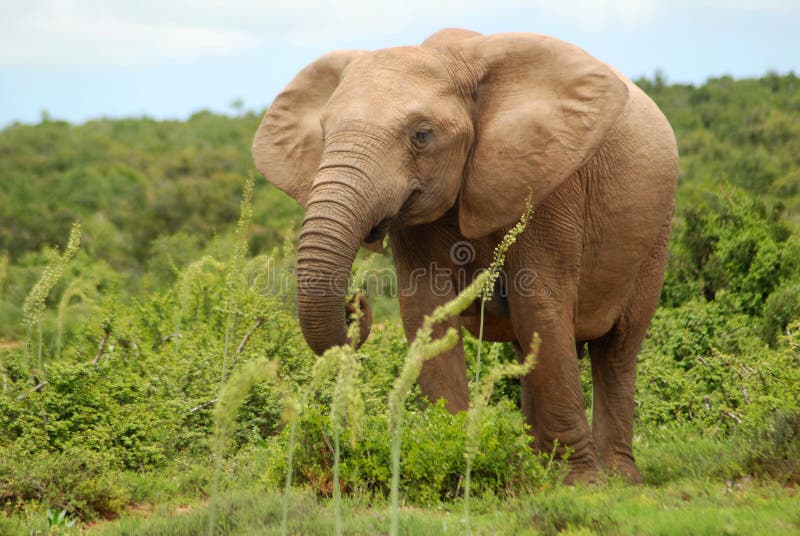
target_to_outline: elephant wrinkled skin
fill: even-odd
[[[320,58],[301,71],[271,105],[255,135],[253,153],[257,168],[270,182],[299,201],[306,209],[298,249],[298,310],[304,337],[317,354],[346,340],[345,296],[352,262],[361,244],[377,250],[388,232],[397,272],[400,308],[407,337],[413,337],[424,315],[453,297],[480,270],[489,265],[493,249],[523,212],[528,197],[536,210],[526,230],[509,252],[497,296],[486,305],[486,339],[513,342],[519,351],[529,347],[535,330],[542,338],[536,368],[521,380],[521,405],[540,449],[571,448],[569,481],[597,479],[601,468],[615,469],[636,483],[641,480],[631,452],[636,356],[660,296],[678,172],[678,155],[672,129],[656,105],[622,74],[574,46],[544,35],[519,33],[485,36],[465,30],[440,30],[421,45],[373,51],[336,51]],[[463,349],[461,345],[425,364],[418,382],[429,400],[444,398],[450,411],[466,410],[469,402]],[[585,411],[577,360],[587,342],[593,375],[593,416],[591,429]],[[448,324],[478,330],[475,309]],[[453,285],[442,291],[441,268],[450,269]],[[466,256],[453,253],[466,244]]]

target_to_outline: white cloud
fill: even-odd
[[[163,16],[156,4],[152,4],[152,14],[143,13],[132,16],[123,9],[125,2],[106,2],[45,0],[18,3],[24,7],[9,15],[4,5],[0,14],[0,65],[37,66],[79,66],[99,64],[132,64],[160,59],[195,57],[210,54],[224,54],[257,44],[257,37],[244,29],[216,24],[211,16],[204,22],[198,21],[186,23]]]
[[[388,34],[399,34],[419,28],[421,23],[430,28],[454,25],[465,18],[496,17],[513,8],[515,13],[530,11],[531,17],[571,22],[584,31],[600,31],[619,26],[630,28],[654,22],[661,12],[686,0],[499,0],[289,0],[285,1],[229,0],[0,0],[0,65],[49,66],[123,65],[228,54],[252,48],[267,40],[297,44],[334,46],[338,43]],[[705,0],[706,7],[730,10],[768,10],[777,14],[796,11],[794,0]]]
[[[543,12],[564,20],[573,21],[585,31],[600,31],[608,29],[611,25],[631,28],[654,21],[661,9],[669,5],[668,0],[573,0],[569,1],[549,0],[533,0],[534,4]]]
[[[24,1],[0,0],[0,65],[73,66],[144,63],[166,59],[202,57],[211,54],[222,55],[254,47],[268,39],[306,45],[333,44],[344,36],[357,39],[408,30],[423,21],[443,26],[452,24],[454,14],[476,14],[521,4],[523,0],[495,0],[490,4],[482,0],[427,0],[412,3],[395,0],[298,0],[283,2],[248,0],[140,0],[30,0]]]

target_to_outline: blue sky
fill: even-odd
[[[465,27],[485,33],[527,31],[549,34],[578,45],[633,78],[662,70],[669,81],[701,84],[707,77],[728,74],[738,77],[759,76],[770,70],[800,72],[800,0],[783,0],[297,0],[284,2],[245,0],[0,0],[0,128],[15,121],[38,122],[44,109],[54,118],[78,122],[97,117],[148,116],[160,118],[184,118],[201,108],[230,113],[233,100],[241,99],[247,109],[263,110],[299,69],[320,55],[337,48],[373,49],[418,43],[441,27]]]

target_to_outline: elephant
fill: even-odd
[[[361,245],[380,252],[387,234],[398,279],[398,300],[406,337],[412,341],[425,315],[452,298],[491,263],[493,250],[530,204],[534,211],[527,227],[509,251],[495,295],[485,305],[484,340],[512,342],[522,358],[537,332],[540,342],[535,368],[520,379],[520,408],[532,431],[532,447],[562,454],[569,448],[567,483],[602,480],[606,471],[618,472],[632,482],[642,482],[632,451],[636,357],[657,305],[663,282],[678,174],[678,151],[672,128],[655,103],[623,74],[579,48],[555,38],[533,33],[481,34],[463,29],[444,29],[418,45],[369,51],[341,50],[324,55],[300,71],[268,108],[255,134],[252,149],[255,167],[269,182],[298,201],[305,209],[297,251],[297,308],[304,339],[316,354],[346,342],[350,304],[345,300],[353,261]],[[464,350],[460,340],[454,348],[424,363],[417,383],[429,401],[444,399],[448,411],[459,412],[470,407]],[[477,332],[480,322],[477,304],[435,328],[440,336],[449,327]],[[584,402],[579,363],[588,345],[593,387],[591,425]],[[441,268],[449,270],[451,285],[440,284]],[[369,333],[369,325],[361,325],[362,337]]]

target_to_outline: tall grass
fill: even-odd
[[[399,492],[401,437],[405,403],[412,387],[418,378],[424,362],[440,354],[453,348],[458,341],[458,333],[454,327],[448,328],[441,339],[432,339],[433,329],[436,324],[458,315],[469,307],[480,295],[484,285],[490,276],[489,272],[483,272],[472,283],[453,300],[435,309],[431,314],[426,316],[413,341],[410,345],[404,364],[399,375],[396,379],[389,396],[390,446],[392,465],[392,476],[390,490],[390,536],[396,536],[399,532],[398,512],[399,508]]]
[[[274,387],[282,396],[284,406],[283,419],[292,431],[296,426],[300,406],[295,393],[290,385],[282,380],[278,373],[278,364],[275,360],[261,359],[246,363],[236,370],[228,379],[221,389],[214,411],[214,433],[212,441],[212,449],[215,459],[215,473],[212,488],[212,501],[209,506],[212,510],[209,518],[208,535],[214,535],[216,518],[213,514],[214,502],[219,496],[219,488],[222,469],[222,460],[236,422],[236,416],[251,388],[259,383],[267,383]],[[288,508],[284,505],[284,515],[282,526],[285,532],[287,525]],[[284,500],[288,502],[289,487],[292,481],[289,476]]]
[[[433,339],[435,325],[459,315],[478,299],[483,303],[490,298],[509,249],[526,227],[532,213],[530,202],[520,220],[507,234],[495,250],[493,261],[488,269],[478,274],[470,285],[455,298],[427,315],[411,344],[399,376],[395,379],[388,401],[392,474],[390,490],[391,513],[390,534],[395,535],[399,532],[398,510],[399,504],[400,457],[404,408],[410,391],[419,376],[424,362],[452,348],[458,341],[458,332],[451,326],[441,338]],[[289,446],[282,528],[285,532],[289,507],[288,499],[292,481],[292,464],[298,415],[303,411],[307,397],[312,396],[335,374],[330,414],[333,437],[333,482],[334,534],[342,534],[340,464],[342,435],[347,430],[354,448],[358,435],[358,426],[364,415],[364,404],[359,386],[359,364],[356,351],[361,316],[358,295],[350,300],[356,308],[348,329],[348,344],[328,349],[315,363],[311,379],[300,400],[293,395],[284,397],[292,401],[285,410],[289,427]],[[231,434],[235,416],[248,390],[257,383],[267,382],[279,389],[288,389],[278,377],[278,365],[276,361],[263,360],[245,365],[225,382],[229,339],[234,326],[230,323],[236,317],[233,310],[246,244],[242,248],[252,213],[251,203],[252,185],[250,180],[245,190],[237,235],[237,243],[226,279],[228,321],[226,328],[223,368],[223,385],[215,413],[214,451],[220,465],[227,439]],[[529,357],[523,364],[499,366],[491,370],[474,399],[467,430],[471,450],[476,449],[477,425],[490,396],[495,382],[506,376],[524,374],[533,366],[533,356]],[[466,518],[468,523],[470,465],[474,455],[471,451],[465,455],[467,459]],[[363,265],[354,280],[362,278],[365,271]],[[214,486],[215,495],[218,490],[219,466]],[[211,523],[208,532],[214,532]]]
[[[253,216],[253,208],[252,204],[255,179],[251,172],[245,184],[240,210],[240,214],[234,240],[234,249],[229,264],[228,271],[226,275],[226,293],[225,308],[227,316],[223,347],[223,355],[220,385],[224,385],[227,375],[229,366],[230,342],[235,330],[238,314],[237,308],[238,302],[238,292],[242,275],[244,260],[247,254],[249,233]]]
[[[7,276],[7,271],[9,262],[9,258],[7,253],[3,253],[0,257],[0,302],[2,302],[3,296],[3,291],[5,283]]]
[[[221,463],[236,422],[236,415],[251,388],[259,383],[267,383],[280,393],[283,404],[282,419],[289,431],[289,442],[287,452],[287,469],[282,501],[281,534],[288,535],[288,519],[293,476],[293,462],[298,422],[307,396],[316,391],[331,365],[335,365],[337,356],[333,352],[317,362],[322,365],[315,368],[309,387],[301,400],[292,385],[281,378],[278,372],[279,366],[277,360],[263,359],[246,363],[232,373],[222,388],[214,413],[214,434],[212,444],[216,464],[212,495],[217,500],[222,468]],[[209,515],[208,534],[214,534],[215,515]]]
[[[493,295],[495,284],[505,262],[508,251],[525,229],[533,214],[533,209],[530,194],[526,201],[525,209],[519,221],[506,234],[503,239],[495,248],[492,262],[487,270],[488,277],[481,288],[480,321],[476,360],[475,391],[471,397],[471,405],[467,419],[467,440],[465,452],[464,520],[466,533],[471,534],[470,516],[471,472],[472,463],[477,452],[478,444],[480,419],[493,391],[495,383],[505,377],[521,376],[528,373],[534,366],[535,356],[538,351],[539,339],[535,333],[532,341],[530,352],[522,364],[507,364],[494,367],[484,382],[480,381],[482,347],[485,316],[484,317],[485,304]]]
[[[360,366],[355,349],[358,343],[359,331],[359,322],[363,314],[359,306],[359,301],[357,295],[353,301],[356,309],[350,320],[348,331],[349,344],[330,348],[317,360],[306,396],[311,396],[320,389],[332,374],[336,373],[330,412],[330,419],[333,431],[334,453],[333,470],[334,534],[342,535],[340,465],[340,442],[343,432],[349,431],[351,446],[355,447],[359,431],[359,427],[364,415],[364,403],[359,386],[359,372]],[[292,470],[290,465],[288,471]]]
[[[78,298],[82,304],[93,304],[93,300],[86,294],[84,282],[80,279],[76,279],[69,284],[62,294],[58,305],[56,319],[56,331],[54,339],[54,354],[57,359],[61,357],[63,331],[65,318],[69,308],[73,305],[72,300]]]
[[[476,354],[476,374],[475,381],[477,385],[480,380],[481,360],[485,314],[485,304],[493,295],[495,284],[505,263],[507,253],[509,249],[516,241],[519,236],[526,228],[534,212],[531,199],[531,195],[526,199],[525,209],[521,216],[519,221],[507,232],[503,239],[494,249],[492,262],[487,270],[490,274],[490,278],[486,282],[481,292],[480,317],[478,344]]]
[[[174,320],[174,336],[177,347],[182,337],[182,332],[183,316],[186,312],[193,286],[199,275],[208,267],[221,271],[225,268],[224,264],[208,254],[198,260],[191,263],[182,271],[179,277],[178,288],[178,303]]]
[[[293,470],[294,454],[296,443],[297,426],[302,408],[300,401],[295,397],[291,397],[285,401],[283,420],[288,423],[289,429],[289,433],[287,455],[287,468],[282,499],[281,518],[281,532],[282,536],[288,535],[288,522],[290,502],[290,498],[293,482]]]
[[[390,439],[391,445],[392,475],[390,493],[390,536],[396,536],[399,532],[399,492],[401,440],[403,416],[408,395],[412,387],[418,378],[424,362],[440,354],[453,348],[458,341],[458,333],[454,327],[448,328],[444,336],[436,340],[432,339],[434,326],[460,314],[480,297],[483,310],[483,303],[491,297],[509,248],[515,243],[518,237],[525,229],[533,213],[530,196],[520,220],[505,236],[495,249],[492,264],[474,279],[472,283],[450,302],[436,308],[431,314],[426,316],[413,341],[410,345],[405,362],[389,396]],[[479,339],[477,359],[479,364],[481,341]],[[481,337],[483,330],[483,315],[482,313],[480,331]]]
[[[336,373],[330,417],[334,439],[334,493],[335,533],[342,534],[341,507],[341,490],[339,474],[340,460],[340,440],[343,432],[348,428],[351,442],[356,442],[359,424],[363,418],[364,404],[358,385],[359,365],[355,350],[358,341],[361,313],[358,299],[353,300],[356,308],[348,332],[349,344],[329,349],[316,361],[309,384],[300,397],[279,377],[277,361],[264,359],[244,365],[227,379],[230,340],[235,329],[239,287],[247,249],[247,239],[253,214],[252,203],[254,180],[252,174],[246,182],[235,239],[235,245],[226,276],[226,311],[227,317],[223,353],[222,384],[214,414],[215,428],[213,446],[217,465],[212,494],[217,497],[221,472],[221,460],[235,422],[235,416],[242,404],[247,393],[254,385],[265,382],[282,392],[284,405],[283,419],[289,430],[289,443],[282,513],[282,534],[288,534],[289,501],[293,477],[293,461],[298,421],[307,400],[320,390],[331,375]],[[180,284],[179,311],[176,321],[176,331],[181,330],[181,316],[185,308],[192,279],[206,266],[220,267],[213,258],[205,257],[189,267],[182,276]],[[213,535],[215,518],[212,514],[209,519],[208,533]]]
[[[40,373],[43,369],[42,358],[43,347],[42,340],[42,322],[46,306],[46,300],[52,290],[63,276],[67,265],[79,250],[81,235],[80,223],[74,223],[71,228],[66,248],[62,255],[57,255],[53,261],[47,265],[41,277],[24,300],[23,307],[23,322],[26,328],[26,358],[30,361],[30,351],[32,344],[32,330],[36,330],[38,339],[37,348],[37,367]]]
[[[478,452],[481,420],[484,410],[488,405],[496,384],[502,379],[512,377],[520,377],[528,373],[533,369],[540,344],[539,334],[534,334],[531,344],[530,351],[522,363],[505,363],[493,367],[482,381],[476,390],[476,395],[472,397],[471,406],[467,413],[466,428],[466,442],[464,455],[466,464],[464,483],[464,521],[466,534],[471,534],[470,513],[471,475],[472,464]],[[495,349],[499,346],[496,342]]]
[[[343,431],[348,430],[351,443],[355,443],[364,413],[364,404],[359,387],[359,365],[354,348],[358,333],[358,310],[349,329],[350,344],[329,349],[315,362],[310,381],[300,398],[295,391],[279,377],[277,361],[265,359],[245,364],[231,375],[223,386],[214,413],[215,429],[213,445],[217,467],[212,495],[217,496],[219,489],[219,478],[221,474],[221,460],[233,429],[236,414],[243,403],[247,393],[255,384],[268,383],[281,393],[284,405],[283,419],[289,430],[289,442],[287,456],[287,466],[282,511],[282,534],[287,534],[288,527],[289,501],[292,487],[293,461],[299,417],[309,398],[314,396],[335,373],[335,379],[330,414],[334,444],[333,476],[334,482],[334,525],[336,534],[342,534],[341,501],[341,490],[339,474],[341,449],[340,444]],[[210,516],[209,535],[214,533],[214,516]]]

